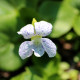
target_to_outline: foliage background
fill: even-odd
[[[79,75],[80,65],[80,0],[0,0],[0,80],[78,80],[80,79]],[[55,57],[53,58],[49,58],[47,54],[45,54],[40,58],[38,58],[33,55],[31,57],[24,60],[23,60],[19,57],[18,50],[20,45],[25,39],[21,36],[17,34],[17,31],[19,31],[21,27],[25,26],[26,24],[30,24],[33,18],[36,18],[38,22],[39,21],[44,20],[49,22],[52,23],[53,27],[53,29],[52,33],[48,36],[47,37],[51,39],[57,46],[57,53]]]

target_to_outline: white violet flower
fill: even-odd
[[[52,25],[49,23],[45,21],[42,21],[38,22],[33,18],[32,24],[29,24],[25,26],[22,28],[21,29],[18,33],[19,34],[23,35],[24,38],[27,39],[31,38],[31,41],[26,41],[21,44],[19,50],[19,54],[22,59],[24,59],[31,56],[34,50],[34,55],[38,57],[41,57],[44,53],[44,51],[46,51],[49,57],[54,57],[56,54],[56,46],[50,39],[46,38],[42,38],[43,35],[43,37],[49,35],[51,33],[52,29]]]

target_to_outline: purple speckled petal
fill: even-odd
[[[30,37],[34,36],[34,28],[32,24],[29,24],[25,26],[17,33],[23,35],[24,38],[27,39],[32,38]]]
[[[39,21],[41,22],[36,22],[34,23],[35,27],[36,35],[46,36],[50,34],[52,30],[52,25],[49,23],[45,21]]]
[[[54,57],[56,54],[56,46],[50,39],[46,38],[42,38],[42,44],[49,57]]]
[[[33,51],[32,50],[32,42],[30,41],[26,41],[22,43],[19,48],[19,54],[22,59],[24,59],[31,56]]]

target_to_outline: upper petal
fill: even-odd
[[[31,38],[34,34],[34,28],[32,24],[29,24],[25,26],[17,33],[23,35],[25,39],[27,39]]]
[[[42,44],[49,57],[54,57],[56,54],[56,46],[50,39],[46,38],[42,38]]]
[[[34,51],[34,55],[38,57],[41,57],[44,53],[44,49],[41,43],[42,42],[37,42],[35,43],[33,39],[32,43],[33,41],[33,49],[32,50]]]
[[[32,50],[32,42],[30,41],[26,41],[22,43],[19,48],[19,54],[22,59],[24,59],[31,56],[33,51]]]
[[[45,21],[39,21],[41,22],[36,22],[34,23],[35,27],[35,30],[37,35],[46,36],[50,34],[52,30],[52,25],[49,23]]]

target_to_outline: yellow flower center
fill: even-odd
[[[37,36],[34,36],[30,39],[35,43],[33,44],[38,45],[42,42],[41,41],[42,36],[36,35]]]

